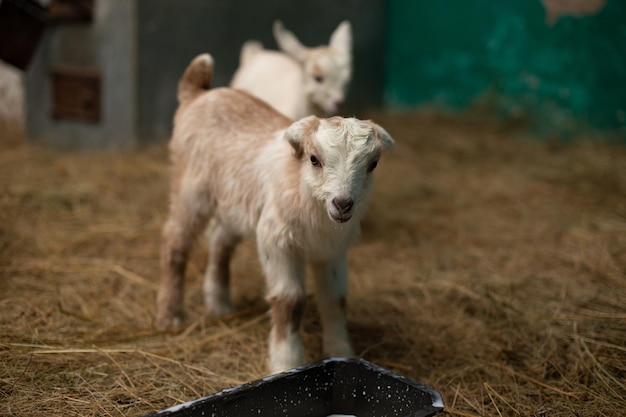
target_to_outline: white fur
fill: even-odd
[[[243,89],[264,100],[285,115],[293,119],[298,119],[308,115],[333,115],[338,113],[345,99],[352,72],[352,42],[351,27],[348,21],[342,22],[332,34],[328,46],[309,48],[303,46],[293,33],[283,28],[282,22],[276,21],[273,28],[275,38],[282,52],[265,50],[258,41],[248,41],[242,48],[239,67],[232,80],[231,87]]]
[[[241,91],[228,89],[217,89],[206,92],[199,86],[210,85],[203,77],[210,77],[212,65],[208,56],[199,56],[188,68],[179,86],[180,107],[176,115],[174,133],[170,145],[173,175],[169,218],[164,226],[162,254],[163,281],[158,296],[158,323],[162,328],[174,327],[182,322],[184,266],[195,237],[210,220],[209,243],[210,256],[205,275],[205,300],[210,313],[216,317],[231,312],[228,263],[237,243],[244,237],[255,236],[260,259],[267,281],[267,299],[271,306],[273,327],[270,336],[270,366],[273,373],[302,364],[303,349],[298,330],[306,298],[304,271],[307,262],[312,264],[324,332],[324,351],[331,356],[353,356],[346,328],[345,301],[347,294],[347,268],[346,253],[359,234],[359,223],[365,212],[373,180],[371,172],[381,153],[393,145],[393,140],[381,127],[369,121],[336,117],[325,119],[310,116],[293,123],[263,102]]]
[[[273,373],[277,373],[286,370],[290,369],[301,364],[304,352],[304,348],[300,336],[296,333],[289,331],[285,340],[280,343],[275,342],[276,337],[273,329],[270,335],[269,360],[269,366]]]
[[[326,352],[333,352],[332,356],[345,357],[355,356],[348,337],[346,318],[341,306],[337,303],[337,299],[341,299],[345,300],[347,297],[347,265],[345,258],[331,265],[320,263],[314,263],[312,266],[316,286],[317,302],[322,323],[324,350]]]

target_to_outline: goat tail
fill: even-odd
[[[213,78],[214,66],[213,59],[210,54],[204,53],[196,57],[187,67],[178,85],[177,97],[180,104],[188,103],[199,94],[210,89]]]

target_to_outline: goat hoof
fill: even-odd
[[[157,318],[157,327],[161,330],[175,330],[181,327],[183,323],[184,319],[184,313],[178,313],[176,314],[159,314]]]
[[[214,318],[219,318],[231,315],[235,313],[235,309],[230,305],[215,305],[207,307],[207,313],[209,317]]]

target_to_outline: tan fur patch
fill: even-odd
[[[303,315],[306,303],[306,297],[302,296],[303,297],[285,298],[274,297],[270,300],[271,308],[271,314],[273,326],[275,330],[274,334],[276,338],[275,342],[279,342],[286,339],[288,332],[297,332],[300,327],[301,319]]]
[[[320,120],[317,118],[309,118],[309,122],[303,126],[302,135],[306,137],[309,137],[315,134],[318,129],[320,124]]]

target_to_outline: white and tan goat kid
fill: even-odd
[[[169,216],[164,226],[161,258],[163,277],[157,300],[157,324],[163,328],[178,327],[183,321],[183,288],[185,268],[194,239],[208,223],[210,256],[205,274],[205,301],[210,315],[219,316],[232,312],[229,289],[229,262],[237,244],[243,237],[256,236],[259,257],[265,274],[272,321],[269,352],[271,372],[277,372],[302,364],[303,352],[299,329],[306,299],[304,273],[307,262],[311,265],[315,280],[318,304],[323,326],[324,353],[334,356],[353,356],[346,328],[347,263],[346,252],[359,235],[359,222],[364,215],[373,180],[372,173],[383,151],[393,146],[393,140],[382,128],[372,122],[336,117],[325,119],[309,116],[294,123],[262,101],[240,90],[221,88],[209,90],[213,70],[211,57],[204,53],[191,62],[180,82],[178,95],[180,103],[170,146],[173,178],[171,188]]]
[[[243,45],[240,56],[240,65],[231,82],[231,87],[243,89],[264,100],[280,112],[293,119],[298,119],[310,115],[324,116],[337,114],[343,104],[352,73],[352,39],[351,26],[348,21],[343,21],[332,34],[328,45],[311,48],[304,47],[292,32],[285,29],[280,21],[275,21],[273,28],[274,37],[282,52],[264,49],[259,41],[248,41]]]

